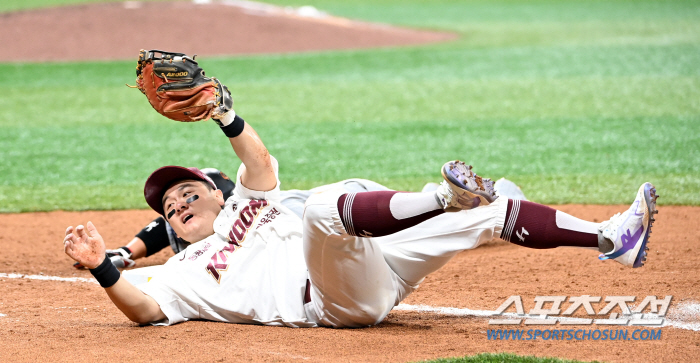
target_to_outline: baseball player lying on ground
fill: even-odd
[[[115,305],[131,320],[141,324],[168,325],[193,319],[293,327],[362,327],[380,323],[391,310],[417,288],[426,276],[441,267],[460,251],[471,249],[496,237],[530,248],[548,248],[571,246],[600,250],[600,259],[612,259],[626,266],[640,267],[646,259],[645,251],[655,212],[656,190],[649,182],[641,186],[631,207],[602,223],[584,221],[549,207],[529,202],[495,197],[492,182],[473,173],[470,166],[458,161],[447,162],[441,169],[444,180],[436,191],[421,193],[406,193],[391,191],[347,193],[340,189],[333,189],[313,195],[308,199],[301,219],[280,203],[280,185],[277,162],[269,153],[252,126],[235,114],[230,102],[217,102],[212,117],[220,126],[241,162],[232,196],[226,200],[210,178],[196,168],[165,166],[154,171],[146,182],[144,192],[148,205],[164,217],[180,237],[194,243],[170,259],[153,279],[136,287],[124,279],[105,254],[105,244],[95,225],[68,227],[63,243],[66,254],[89,269]],[[226,89],[219,84],[219,97],[230,97]]]
[[[106,254],[117,268],[131,268],[137,265],[135,260],[152,255],[169,246],[176,254],[188,247],[190,243],[178,237],[170,225],[163,217],[159,216],[139,231],[127,245],[114,249],[106,249]],[[308,190],[285,190],[280,192],[280,203],[286,207],[299,217],[303,218],[303,208],[306,201],[312,194],[335,188],[341,188],[347,193],[351,193],[371,191],[387,191],[391,189],[376,182],[365,179],[347,179],[336,183],[321,186]],[[230,197],[235,185],[226,174],[215,168],[200,169],[206,175],[210,177],[215,184],[217,189],[221,190],[225,201]],[[493,184],[497,195],[512,199],[526,200],[525,196],[514,183],[504,178]],[[439,186],[435,183],[428,183],[424,186],[423,191],[433,191]],[[85,269],[80,263],[76,262],[73,266],[79,269]]]
[[[161,216],[156,218],[138,232],[128,244],[119,248],[106,250],[106,254],[117,268],[130,268],[136,266],[135,260],[152,255],[169,246],[176,254],[188,247],[190,243],[181,238],[175,233],[170,224]],[[370,180],[354,178],[331,184],[321,186],[308,190],[288,190],[280,192],[281,204],[289,209],[301,219],[304,205],[310,195],[325,190],[333,188],[341,188],[348,192],[356,192],[390,190],[389,188]],[[200,170],[213,181],[217,189],[221,190],[225,201],[230,197],[235,185],[226,174],[215,168],[206,168]],[[501,179],[496,184],[504,185],[504,192],[508,192],[518,198],[524,199],[524,195],[517,190],[509,192],[506,187],[512,188],[515,184],[505,179]],[[433,190],[438,186],[434,183],[429,183],[423,188]],[[86,268],[77,262],[72,265],[80,270]]]

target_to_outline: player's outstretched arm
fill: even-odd
[[[273,190],[276,187],[277,181],[268,150],[252,126],[246,123],[241,134],[235,137],[230,137],[229,140],[236,154],[246,167],[245,171],[241,174],[241,181],[243,185],[249,189],[263,191]]]
[[[166,317],[155,300],[134,286],[125,279],[120,277],[118,281],[112,286],[105,289],[112,302],[132,321],[140,324],[144,324],[165,319]]]
[[[104,241],[92,222],[88,222],[86,227],[81,225],[75,228],[71,227],[67,228],[64,240],[64,250],[67,255],[89,269],[107,293],[114,304],[132,321],[143,324],[164,319],[165,317],[156,301],[121,277],[117,269],[106,257]]]
[[[253,127],[238,116],[232,108],[233,102],[231,98],[230,93],[225,86],[221,85],[221,93],[224,97],[225,101],[220,102],[220,106],[216,108],[212,115],[212,119],[218,123],[224,133],[228,138],[236,154],[246,167],[241,176],[241,182],[246,188],[259,191],[268,191],[276,188],[277,180],[269,153],[263,142]]]

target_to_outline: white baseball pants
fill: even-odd
[[[304,253],[311,281],[311,302],[305,305],[308,317],[323,326],[338,327],[362,327],[380,323],[392,309],[417,288],[426,276],[443,266],[460,251],[472,249],[501,235],[507,208],[507,198],[499,198],[494,203],[471,210],[439,215],[410,228],[388,236],[373,238],[356,237],[348,235],[341,221],[337,207],[337,200],[345,191],[331,190],[310,196],[306,203],[303,218],[303,233]]]

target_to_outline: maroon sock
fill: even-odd
[[[560,228],[557,224],[557,210],[546,206],[526,201],[514,200],[508,200],[508,204],[505,222],[501,235],[501,239],[526,247],[540,249],[545,249],[563,246],[590,247],[598,248],[598,233],[588,233],[567,229]],[[577,219],[566,214],[568,221]],[[591,223],[579,220],[583,224]]]
[[[372,192],[366,192],[343,194],[338,200],[337,205],[341,220],[348,234],[355,236],[370,237],[378,237],[388,235],[416,225],[424,221],[445,212],[442,209],[430,211],[413,217],[402,219],[396,219],[391,212],[390,207],[390,201],[393,195],[399,192],[394,191],[374,191]]]

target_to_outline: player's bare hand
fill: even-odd
[[[69,226],[66,231],[66,235],[64,239],[64,250],[67,255],[87,268],[93,269],[97,267],[104,261],[105,255],[105,245],[103,239],[92,222],[88,222],[86,226],[80,225],[75,228]]]

